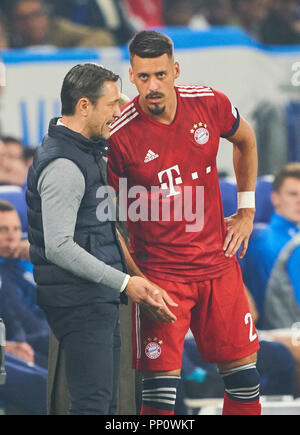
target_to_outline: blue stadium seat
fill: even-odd
[[[273,206],[270,199],[272,190],[272,185],[274,177],[271,175],[265,176],[258,177],[256,188],[256,212],[254,222],[257,223],[268,223],[273,212]],[[227,217],[235,213],[237,208],[237,191],[235,179],[230,177],[225,177],[220,179],[220,187],[223,205],[224,212],[224,216]]]
[[[257,223],[267,223],[269,222],[274,209],[271,200],[271,195],[274,176],[269,175],[267,176],[262,176],[258,178],[256,188],[256,212],[254,222]]]
[[[237,208],[237,192],[236,183],[234,178],[226,177],[220,179],[220,187],[222,200],[223,204],[224,216],[226,217],[230,216],[236,212]]]
[[[27,210],[27,205],[25,197],[25,189],[18,186],[6,185],[2,185],[0,188],[0,200],[5,200],[11,203],[16,209],[19,214],[22,226],[23,238],[27,238],[28,227]]]
[[[249,242],[257,237],[260,232],[267,226],[267,223],[254,223],[254,225],[252,233],[250,237]],[[237,258],[241,268],[243,274],[244,270],[245,264],[247,260],[247,252],[244,258],[240,259],[238,256],[241,250],[241,248],[240,248],[237,254]]]
[[[288,161],[291,162],[296,161],[300,161],[300,104],[297,102],[291,102],[286,106],[285,111],[287,129],[288,143]]]

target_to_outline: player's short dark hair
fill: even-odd
[[[167,36],[159,32],[150,30],[144,30],[134,35],[132,39],[129,44],[129,50],[131,62],[135,55],[136,55],[142,58],[154,58],[162,56],[163,54],[167,54],[172,59],[174,54],[173,44],[172,40]]]
[[[283,167],[281,171],[276,175],[273,184],[273,190],[274,192],[278,192],[287,178],[295,178],[300,180],[300,162],[292,162]]]
[[[106,81],[111,81],[115,82],[119,80],[119,76],[111,71],[99,65],[90,63],[80,64],[73,67],[67,74],[64,79],[61,91],[62,115],[74,115],[76,105],[80,99],[86,97],[94,106],[101,96],[101,92],[103,85]]]
[[[0,212],[15,211],[16,211],[15,207],[9,202],[5,200],[0,200]]]

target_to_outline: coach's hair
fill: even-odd
[[[167,54],[172,59],[174,55],[173,43],[171,39],[165,35],[159,32],[150,30],[143,30],[135,35],[130,42],[129,45],[130,60],[132,61],[133,57],[136,55],[142,58],[154,58],[162,56],[163,54]]]
[[[289,178],[295,178],[300,180],[300,162],[292,162],[283,167],[282,169],[276,176],[273,183],[273,191],[278,192],[286,179]]]
[[[0,212],[15,211],[16,211],[15,207],[9,202],[5,200],[0,200]]]
[[[107,81],[117,82],[120,77],[111,71],[99,65],[90,63],[85,64],[80,64],[73,67],[67,74],[64,79],[61,92],[62,115],[73,115],[77,104],[80,99],[85,97],[95,106],[102,93],[103,84]]]

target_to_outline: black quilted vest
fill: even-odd
[[[30,244],[30,252],[31,260],[34,266],[34,277],[37,284],[37,299],[40,306],[55,306],[62,307],[88,304],[96,301],[115,302],[120,302],[120,292],[109,287],[80,278],[48,261],[45,254],[45,250],[41,208],[41,199],[37,189],[37,185],[39,177],[44,168],[53,160],[59,158],[66,158],[73,161],[79,168],[85,177],[85,192],[78,212],[74,236],[75,242],[98,259],[123,272],[127,272],[124,255],[116,231],[116,223],[108,221],[99,222],[96,215],[97,207],[103,199],[97,198],[96,193],[99,187],[106,185],[106,165],[103,157],[107,151],[107,142],[103,140],[91,141],[65,127],[56,125],[57,118],[50,121],[48,134],[36,151],[33,163],[29,170],[26,198],[28,206],[28,237]],[[126,302],[127,296],[122,294],[122,302]]]

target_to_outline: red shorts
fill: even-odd
[[[163,323],[151,320],[144,314],[140,306],[134,304],[133,311],[133,367],[139,370],[162,371],[180,369],[182,362],[182,355],[185,337],[190,327],[193,334],[202,359],[207,362],[219,363],[237,360],[255,353],[259,348],[257,333],[254,324],[250,311],[239,265],[237,261],[232,269],[220,278],[198,282],[188,283],[183,283],[167,281],[161,281],[156,278],[147,277],[164,289],[179,306],[175,308],[169,307],[178,319],[172,324]]]

